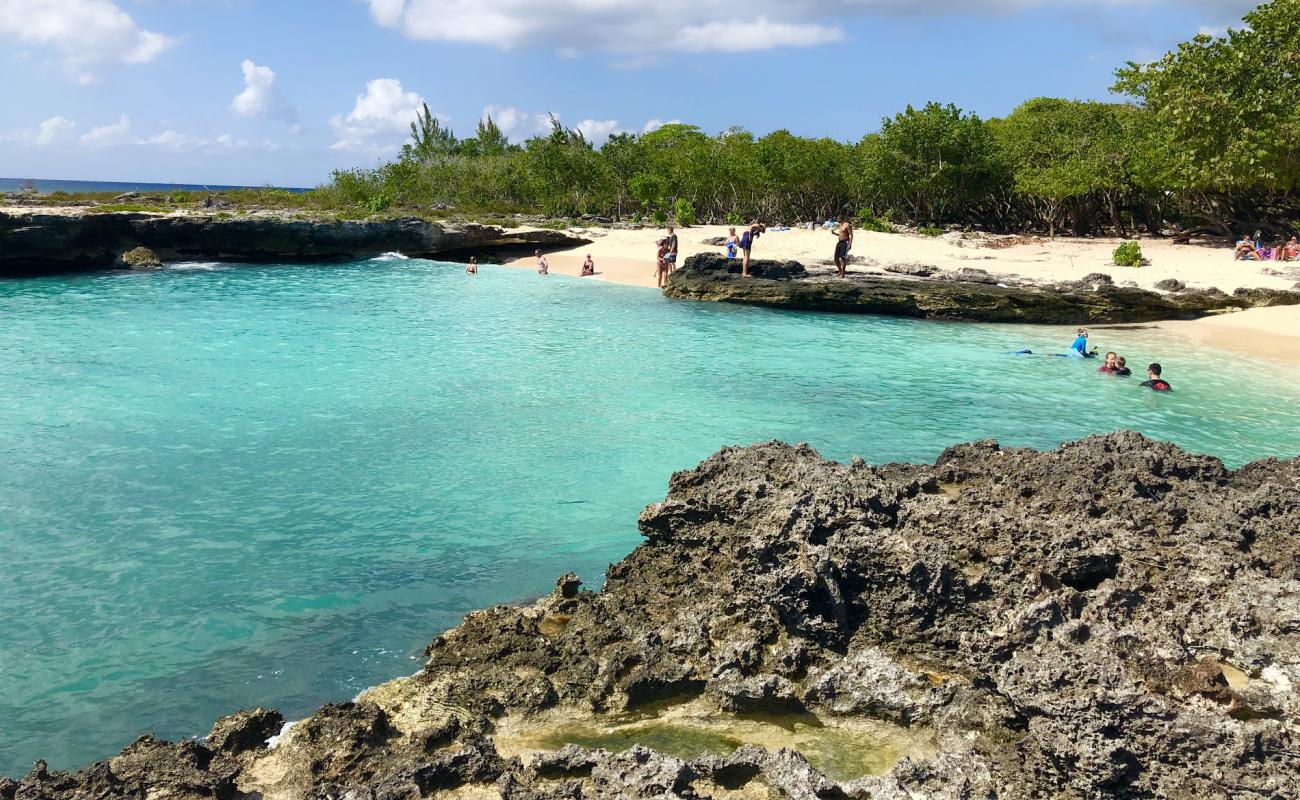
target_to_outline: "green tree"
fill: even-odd
[[[986,201],[1005,178],[1005,169],[987,124],[976,115],[967,115],[955,106],[931,102],[919,110],[909,105],[904,112],[883,121],[880,133],[859,146],[864,182],[877,199],[916,223],[938,223],[964,220],[978,216],[976,209],[981,201]]]
[[[1201,34],[1158,61],[1147,64],[1130,63],[1117,71],[1115,91],[1136,97],[1150,113],[1150,123],[1144,128],[1148,139],[1139,148],[1138,178],[1150,188],[1177,192],[1192,214],[1228,233],[1234,224],[1250,224],[1242,216],[1297,188],[1300,178],[1300,0],[1272,0],[1245,16],[1245,26],[1219,38]]]
[[[1038,219],[1054,237],[1066,211],[1074,211],[1076,232],[1097,222],[1097,215],[1083,213],[1098,205],[1107,208],[1112,224],[1119,225],[1118,198],[1132,188],[1127,163],[1131,147],[1129,118],[1140,112],[1132,106],[1040,98],[1026,102],[1005,119],[990,124],[1014,177],[1015,192],[1034,208]]]
[[[458,142],[452,130],[442,125],[441,121],[432,115],[427,103],[422,103],[422,109],[410,126],[411,140],[403,147],[403,157],[424,161],[456,153]]]

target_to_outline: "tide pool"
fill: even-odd
[[[931,461],[949,444],[983,438],[1039,448],[1126,426],[1239,465],[1254,458],[1300,454],[1299,372],[1192,348],[1140,332],[1095,332],[1094,344],[1126,354],[1135,373],[1157,359],[1177,391],[1164,397],[1095,373],[1096,362],[1006,355],[1010,350],[1065,351],[1073,331],[794,313],[663,300],[656,292],[490,267],[469,278],[458,265],[389,260],[346,265],[239,267],[195,263],[157,273],[96,275],[0,282],[0,773],[23,773],[38,756],[63,769],[109,755],[147,730],[169,738],[204,734],[218,715],[257,704],[278,707],[291,718],[417,668],[422,646],[472,608],[542,595],[569,569],[596,586],[607,566],[637,545],[636,514],[664,495],[670,473],[693,466],[722,446],[774,439],[809,442],[829,458]]]

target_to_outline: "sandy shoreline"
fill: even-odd
[[[1096,272],[1108,273],[1118,283],[1129,281],[1147,289],[1170,277],[1193,287],[1217,287],[1229,293],[1239,288],[1292,289],[1300,280],[1300,263],[1233,262],[1230,249],[1192,245],[1176,245],[1167,240],[1141,240],[1141,245],[1150,265],[1135,269],[1114,266],[1110,255],[1121,239],[1030,239],[1009,248],[995,249],[947,239],[858,231],[853,253],[864,261],[850,267],[850,272],[866,270],[878,264],[919,263],[950,269],[973,267],[995,274],[1037,279],[1074,280]],[[1159,328],[1200,344],[1282,363],[1300,364],[1300,306],[1256,309],[1193,321],[1160,322]],[[552,273],[578,276],[585,256],[591,253],[597,269],[596,280],[646,287],[655,287],[654,262],[655,240],[665,234],[661,229],[583,229],[581,235],[594,239],[592,245],[547,254]],[[755,244],[754,258],[798,260],[808,266],[830,266],[835,238],[828,230],[770,232]],[[705,240],[727,235],[727,226],[699,226],[678,230],[682,260],[697,253],[722,251]],[[526,257],[510,265],[521,268],[535,269],[535,260]]]

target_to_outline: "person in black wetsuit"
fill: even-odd
[[[1123,357],[1117,357],[1116,364],[1117,368],[1114,374],[1118,377],[1130,377],[1132,374],[1131,370],[1126,366],[1126,359]]]
[[[1141,386],[1160,392],[1167,392],[1172,390],[1172,386],[1161,377],[1162,369],[1160,363],[1151,363],[1148,369],[1148,380],[1142,383]]]

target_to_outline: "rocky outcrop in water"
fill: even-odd
[[[143,246],[167,261],[200,259],[250,263],[320,262],[367,258],[394,251],[414,257],[429,257],[487,252],[577,246],[587,242],[562,232],[547,230],[510,231],[471,223],[448,225],[417,218],[350,220],[299,218],[281,212],[241,215],[224,213],[168,214],[27,209],[0,211],[0,276],[39,274],[120,267],[119,255]]]
[[[670,277],[663,294],[671,298],[723,302],[801,310],[873,314],[956,321],[1062,324],[1132,323],[1176,319],[1196,319],[1210,314],[1263,306],[1300,304],[1300,292],[1268,289],[1237,290],[1232,296],[1216,289],[1161,293],[1130,286],[1116,286],[1108,275],[1093,275],[1083,280],[1049,284],[1018,281],[975,269],[944,271],[922,265],[885,265],[881,274],[852,274],[847,280],[811,274],[798,262],[755,260],[750,266],[756,278],[740,278],[740,262],[713,253],[691,256]]]
[[[571,575],[534,605],[480,610],[428,646],[426,668],[291,726],[266,746],[279,717],[262,709],[222,720],[205,743],[164,744],[145,737],[115,758],[70,775],[38,769],[20,781],[0,782],[0,800],[149,797],[374,798],[460,797],[545,798],[1002,798],[1293,798],[1300,788],[1300,461],[1263,461],[1238,470],[1128,432],[1037,453],[977,443],[950,448],[933,466],[837,464],[804,447],[776,443],[724,451],[673,478],[665,502],[648,507],[638,522],[645,542],[611,570],[600,592],[585,592]],[[521,724],[554,718],[599,720],[622,714],[655,714],[688,700],[727,714],[800,714],[828,725],[847,720],[876,720],[929,742],[882,773],[832,779],[795,750],[754,747],[680,759],[642,746],[620,751],[574,746],[529,753],[507,743]]]

